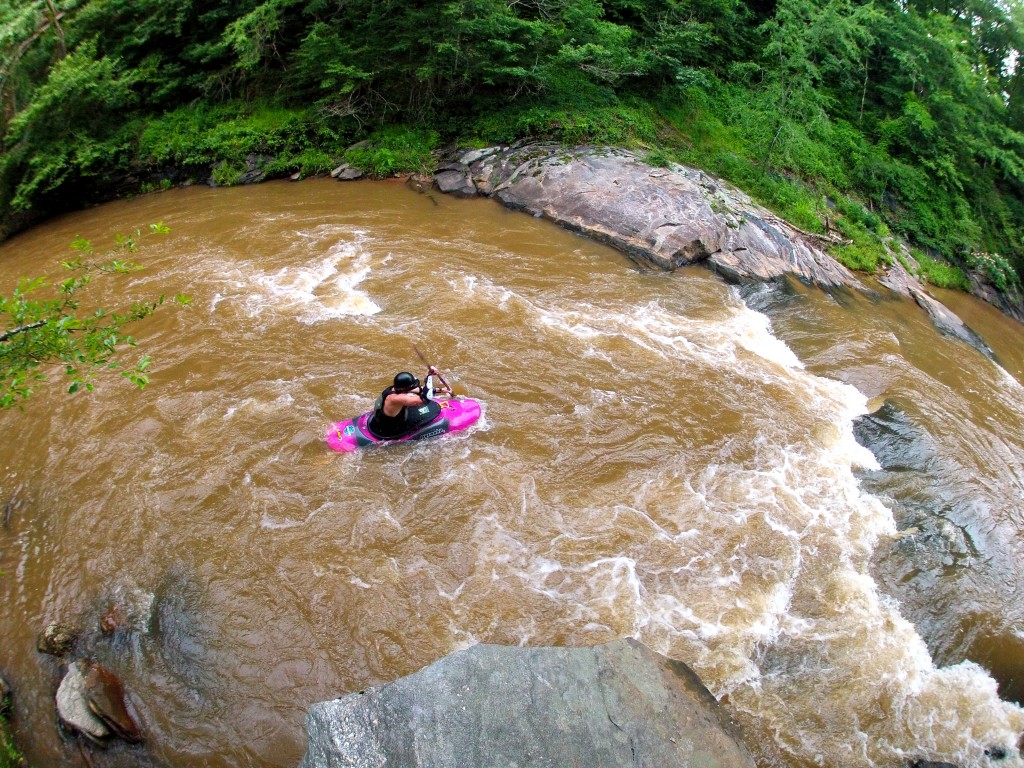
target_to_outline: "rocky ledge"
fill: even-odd
[[[307,718],[308,748],[299,768],[338,768],[342,766],[430,766],[434,768],[585,766],[589,768],[618,768],[625,765],[688,768],[754,768],[755,764],[734,722],[688,667],[652,651],[629,638],[593,648],[526,648],[479,645],[446,657],[416,673],[379,688],[373,688],[312,706]]]
[[[619,249],[642,267],[674,270],[685,265],[703,263],[731,282],[769,281],[791,276],[827,290],[850,289],[876,293],[822,248],[843,243],[835,234],[815,234],[802,231],[753,202],[749,196],[702,171],[677,164],[665,168],[648,166],[638,154],[620,149],[584,147],[568,148],[551,144],[530,144],[521,146],[487,148],[456,153],[439,165],[430,181],[443,192],[463,196],[484,195],[498,199],[507,206],[541,217]],[[973,331],[938,301],[896,260],[879,282],[896,295],[914,299],[929,314],[941,332],[963,340],[991,358],[991,351]]]

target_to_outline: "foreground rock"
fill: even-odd
[[[451,655],[414,674],[384,686],[312,706],[307,719],[308,749],[300,768],[333,768],[337,766],[430,766],[434,768],[472,768],[476,766],[586,766],[590,768],[619,768],[625,765],[686,768],[753,768],[755,764],[733,722],[692,671],[682,663],[669,660],[633,640],[622,640],[593,648],[522,648],[481,645]]]
[[[77,661],[70,665],[58,689],[56,696],[56,705],[59,718],[65,726],[86,736],[92,740],[101,743],[111,734],[110,729],[90,708],[86,691],[85,677],[87,673],[87,666],[85,662]]]
[[[497,198],[507,206],[544,218],[616,248],[643,266],[669,270],[702,262],[731,282],[763,282],[790,276],[825,289],[848,288],[869,292],[861,280],[821,248],[843,242],[837,236],[803,232],[752,201],[750,197],[702,171],[675,164],[668,168],[651,167],[637,154],[621,149],[567,148],[547,143],[521,146],[496,147],[460,153],[437,166],[433,181],[440,191],[465,197],[480,194]],[[885,286],[896,294],[913,299],[927,311],[940,331],[974,346],[990,357],[992,351],[959,318],[933,298],[918,280],[897,264]]]
[[[127,709],[124,688],[114,673],[94,661],[79,660],[70,664],[56,694],[56,705],[59,718],[65,726],[84,735],[97,744],[106,745],[110,736],[117,736],[130,743],[140,743],[143,738],[143,733]]]
[[[84,687],[90,709],[111,730],[119,737],[130,743],[140,743],[143,739],[142,731],[128,710],[124,688],[115,674],[98,663],[93,662],[89,665],[85,674]]]

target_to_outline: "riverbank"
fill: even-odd
[[[4,677],[0,673],[0,768],[24,768],[25,762],[23,756],[15,744],[8,719],[11,712],[11,689]]]
[[[986,343],[958,317],[935,298],[911,271],[917,267],[910,250],[904,246],[876,278],[881,289],[864,281],[829,254],[824,247],[843,243],[839,236],[808,233],[779,218],[734,187],[702,171],[677,164],[660,167],[648,165],[640,154],[625,149],[584,147],[568,148],[549,143],[459,151],[440,162],[433,177],[412,179],[423,190],[431,183],[443,192],[465,197],[480,195],[497,199],[507,207],[540,217],[618,249],[642,267],[671,271],[685,265],[704,264],[731,283],[744,283],[794,278],[828,291],[854,290],[883,299],[883,290],[921,305],[941,332],[959,339],[990,358],[994,356]],[[981,297],[994,302],[994,292],[988,290]],[[1016,319],[1024,318],[1024,313],[1014,312]]]

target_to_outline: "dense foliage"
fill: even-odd
[[[739,184],[804,229],[837,229],[852,242],[836,254],[848,264],[867,270],[890,256],[889,239],[902,235],[920,250],[923,274],[939,259],[982,271],[1004,290],[1019,285],[1024,261],[1024,87],[1018,59],[1024,44],[1024,11],[1017,0],[424,0],[241,0],[232,3],[191,0],[0,0],[0,206],[9,212],[51,210],[97,196],[170,184],[182,173],[227,184],[238,182],[257,159],[269,173],[324,171],[343,158],[379,174],[418,168],[441,142],[481,143],[531,137],[646,145],[653,160],[696,163]],[[347,148],[366,136],[374,140],[344,156]]]

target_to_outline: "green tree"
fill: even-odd
[[[5,153],[0,161],[0,174],[10,191],[7,203],[17,210],[27,210],[41,197],[66,183],[101,174],[114,164],[126,148],[124,138],[119,136],[124,114],[136,101],[133,89],[134,75],[122,73],[115,61],[106,57],[96,58],[93,46],[82,46],[57,62],[49,72],[45,83],[37,90],[31,103],[11,120],[3,145]]]
[[[792,162],[787,156],[792,144],[803,139],[806,127],[817,121],[828,120],[836,107],[836,93],[859,90],[874,40],[872,30],[876,12],[872,4],[857,5],[853,0],[827,0],[823,2],[808,0],[780,0],[774,16],[761,27],[768,40],[764,50],[765,79],[762,94],[776,118],[769,122],[771,136],[764,135],[764,163],[770,166],[777,152],[784,166]]]

